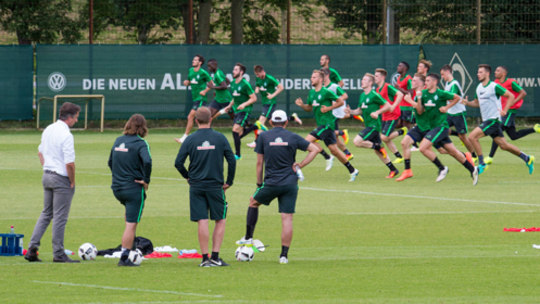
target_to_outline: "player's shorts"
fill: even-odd
[[[327,146],[338,143],[337,142],[337,141],[335,133],[329,126],[319,126],[309,134],[316,138],[323,141]]]
[[[402,121],[406,121],[412,123],[414,123],[414,117],[413,113],[412,108],[408,107],[402,107],[401,110],[400,118]]]
[[[264,118],[270,119],[271,115],[272,115],[276,108],[276,104],[275,103],[273,104],[266,104],[262,105],[262,109],[261,116],[266,117]]]
[[[506,115],[501,118],[502,124],[502,129],[515,126],[515,116],[516,114],[514,110],[509,110]]]
[[[334,127],[335,125],[334,129],[335,131],[339,131],[340,129],[339,128],[339,124],[338,123],[339,119],[337,119],[336,118],[335,123]]]
[[[359,132],[358,135],[365,141],[370,141],[374,143],[381,143],[380,133],[374,128],[372,127],[366,127],[366,128]]]
[[[245,112],[236,112],[234,115],[233,124],[237,124],[243,127],[248,123],[249,115],[249,113]]]
[[[222,103],[215,101],[217,100],[214,100],[210,103],[209,107],[214,109],[218,111],[226,107],[231,103],[229,102]]]
[[[447,117],[447,121],[450,127],[454,126],[458,134],[467,134],[468,130],[467,122],[466,119],[465,112],[461,112],[463,113],[453,114],[448,114]]]
[[[269,205],[274,198],[278,198],[279,209],[279,213],[295,213],[295,208],[298,192],[298,185],[296,184],[275,186],[271,185],[265,185],[263,182],[263,185],[257,189],[253,196],[254,199],[258,202],[265,205]]]
[[[390,136],[390,135],[394,130],[398,122],[397,118],[396,120],[392,120],[382,121],[382,125],[381,134],[386,136]]]
[[[411,137],[412,138],[414,142],[419,143],[425,136],[427,132],[428,131],[421,131],[418,127],[417,125],[410,130],[408,131],[407,136]]]
[[[425,134],[424,138],[432,142],[434,147],[437,148],[443,147],[445,144],[452,143],[452,142],[449,137],[449,129],[445,127],[437,127],[435,128],[430,130]]]
[[[488,135],[492,137],[493,138],[500,137],[504,137],[503,132],[501,126],[501,122],[497,119],[492,119],[484,121],[478,126],[481,129],[486,136]]]
[[[200,100],[193,101],[193,103],[192,110],[196,111],[197,109],[201,107],[206,106],[206,100],[202,99]]]
[[[113,191],[114,195],[119,202],[125,206],[125,221],[129,223],[139,223],[141,218],[144,207],[144,202],[146,198],[146,194],[144,188],[140,187],[140,189],[118,190]]]
[[[223,189],[221,187],[217,188],[204,188],[190,187],[190,217],[191,221],[196,221],[208,219],[210,213],[210,220],[217,220],[226,219],[228,207]]]

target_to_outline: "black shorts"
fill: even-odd
[[[449,113],[447,116],[447,121],[450,127],[454,126],[458,134],[467,134],[468,130],[468,128],[465,114],[463,111],[462,113],[450,115]]]
[[[146,194],[143,187],[139,189],[121,190],[117,190],[113,191],[114,195],[119,202],[125,206],[125,221],[129,223],[139,223],[141,218],[144,207],[144,202],[146,198]]]
[[[192,110],[196,111],[197,109],[201,107],[206,106],[206,100],[202,99],[200,100],[193,101],[193,103]]]
[[[426,139],[433,143],[433,144],[435,148],[439,148],[445,145],[445,144],[452,143],[449,137],[449,132],[448,128],[444,127],[438,127],[427,131],[427,132],[424,137]]]
[[[276,106],[276,104],[266,104],[262,106],[262,110],[261,115],[262,116],[268,119],[272,118],[271,117],[271,116],[275,110]]]
[[[422,131],[416,126],[410,130],[408,131],[407,136],[411,137],[413,140],[413,141],[417,143],[421,141],[425,136],[427,132],[428,131]]]
[[[413,113],[412,108],[406,107],[402,107],[401,110],[400,119],[403,121],[414,123],[414,117]]]
[[[339,119],[336,119],[335,121],[335,125],[334,129],[336,132],[339,131],[339,124],[338,123]]]
[[[226,201],[225,194],[222,188],[202,188],[190,187],[190,217],[191,221],[197,221],[207,219],[209,218],[208,212],[210,215],[210,220],[217,220],[226,219],[228,205]]]
[[[266,185],[263,182],[263,185],[257,189],[253,196],[254,199],[258,202],[265,205],[269,205],[274,198],[278,198],[279,209],[279,213],[295,213],[295,208],[298,192],[298,184],[276,186]]]
[[[335,133],[329,126],[319,126],[309,134],[316,138],[323,141],[327,146],[338,143],[337,142],[337,141]]]
[[[501,118],[502,122],[502,124],[501,128],[504,129],[511,127],[515,127],[515,114],[514,110],[509,110],[506,115]]]
[[[215,101],[217,100],[214,100],[210,103],[209,107],[214,109],[218,111],[226,107],[231,103],[229,102],[222,103]]]
[[[477,127],[481,129],[486,136],[488,135],[492,137],[493,138],[500,137],[504,137],[503,132],[501,126],[501,122],[497,119],[492,119],[484,121]]]
[[[374,143],[381,143],[381,140],[380,135],[378,131],[372,127],[366,127],[366,128],[359,132],[358,135],[365,141],[370,141]]]
[[[382,127],[381,134],[386,136],[390,136],[390,134],[394,131],[395,127],[398,122],[398,120],[388,120],[386,121],[382,121]]]
[[[233,124],[237,124],[243,127],[248,123],[249,115],[249,113],[245,112],[236,112],[234,115],[234,117]]]

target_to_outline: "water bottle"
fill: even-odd
[[[298,165],[294,168],[296,168],[296,173],[299,181],[303,181],[304,180],[304,176],[299,166]]]
[[[10,230],[10,234],[15,234],[14,227],[15,226],[11,226]]]
[[[65,254],[68,255],[74,255],[74,254],[71,250],[67,249],[64,249]]]

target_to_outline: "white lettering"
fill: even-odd
[[[355,90],[359,88],[354,86],[354,82],[353,79],[350,79],[350,84],[351,84],[350,88],[351,90]]]
[[[104,86],[105,80],[106,79],[101,78],[99,79],[83,79],[83,83],[82,84],[83,90],[105,90],[105,84]]]
[[[344,78],[343,81],[343,85],[344,83],[343,88],[344,90],[348,90],[349,88],[349,79]]]
[[[176,86],[178,90],[186,90],[187,88],[182,83],[181,77],[181,73],[177,73],[176,76]]]
[[[173,90],[175,90],[174,82],[170,73],[165,73],[164,75],[160,89],[161,90],[163,90],[167,88]]]
[[[301,79],[294,79],[294,89],[299,90],[301,89]]]
[[[137,88],[137,80],[135,79],[128,79],[128,89],[131,90],[136,90]]]
[[[109,79],[109,90],[118,90],[118,79]]]
[[[306,90],[310,90],[312,88],[311,84],[311,80],[309,79],[303,79],[303,84],[302,89]]]
[[[127,80],[123,78],[119,80],[120,82],[120,90],[126,90],[127,88],[126,83],[127,85]]]
[[[155,86],[156,82],[155,79],[146,79],[146,88],[150,90],[155,90]]]
[[[83,90],[87,90],[91,89],[92,83],[91,85],[91,80],[89,79],[83,79],[82,87]]]

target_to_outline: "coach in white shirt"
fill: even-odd
[[[38,150],[39,158],[44,171],[42,181],[44,192],[44,206],[33,232],[25,259],[31,262],[40,262],[37,252],[42,237],[51,221],[53,219],[52,234],[53,262],[66,263],[80,262],[70,259],[64,252],[64,234],[75,189],[75,160],[74,141],[70,129],[78,120],[80,109],[78,105],[67,102],[61,106],[58,121],[50,125],[44,130]]]

